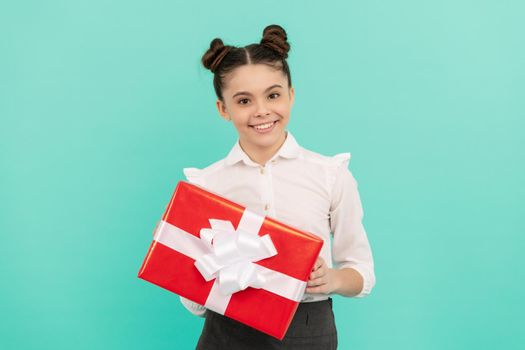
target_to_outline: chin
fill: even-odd
[[[280,143],[281,140],[284,135],[284,131],[279,131],[281,132],[276,132],[271,134],[265,135],[257,135],[260,137],[255,138],[254,143],[261,147],[271,147],[275,145],[276,143]]]

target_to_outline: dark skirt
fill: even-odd
[[[222,349],[229,350],[249,350],[254,349],[269,350],[273,349],[300,350],[331,350],[337,348],[337,334],[332,307],[332,299],[322,301],[306,303],[300,303],[296,313],[285,336],[281,341],[232,319],[209,310],[206,311],[206,318],[201,336],[195,350],[218,350]]]

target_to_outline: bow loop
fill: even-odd
[[[253,263],[266,258],[276,255],[277,251],[269,235],[259,236],[258,234],[264,218],[246,210],[237,229],[236,230],[230,221],[210,219],[211,229],[203,228],[200,232],[200,237],[210,252],[196,260],[195,265],[207,282],[216,278],[221,292],[227,296],[249,287],[256,288],[262,288],[266,282],[265,277],[260,274]]]

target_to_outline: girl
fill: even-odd
[[[269,216],[298,228],[319,235],[324,241],[323,248],[310,276],[305,293],[285,338],[281,341],[182,298],[183,303],[193,314],[207,317],[196,349],[243,349],[324,349],[337,349],[337,334],[333,316],[331,294],[360,297],[369,294],[375,283],[372,254],[362,222],[363,213],[355,179],[347,168],[350,157],[349,153],[326,157],[301,147],[286,128],[294,101],[294,90],[288,65],[286,60],[290,46],[284,29],[276,24],[264,28],[261,43],[241,47],[225,46],[220,38],[214,39],[202,58],[203,65],[214,73],[213,83],[217,97],[216,103],[219,114],[227,121],[231,122],[238,132],[238,140],[225,158],[203,169],[189,168],[183,170],[188,180],[250,208],[259,209]]]

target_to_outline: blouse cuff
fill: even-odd
[[[351,268],[358,272],[362,277],[363,279],[363,287],[359,294],[358,294],[353,297],[358,298],[362,298],[368,296],[371,292],[371,291],[375,284],[375,277],[373,274],[369,274],[366,272],[367,268],[360,266],[343,265],[338,268]]]
[[[193,314],[200,317],[205,317],[205,315],[207,308],[183,297],[180,297],[180,300],[184,307]]]

